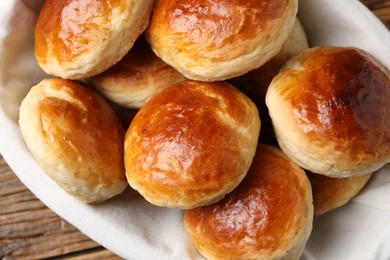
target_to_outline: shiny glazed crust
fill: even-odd
[[[208,259],[232,259],[236,260],[243,259],[298,259],[301,255],[312,230],[313,212],[311,187],[306,175],[302,169],[290,160],[277,148],[270,146],[259,144],[255,157],[247,175],[239,186],[222,200],[214,204],[185,211],[184,222],[186,229],[199,252]]]
[[[55,1],[46,1],[40,13],[35,30],[35,54],[40,67],[49,74],[68,79],[78,79],[90,77],[104,71],[120,60],[130,49],[135,41],[148,25],[153,7],[154,0],[145,0],[141,1],[129,0],[120,1],[116,0],[103,1],[99,0],[59,0]]]
[[[307,172],[312,188],[313,195],[314,213],[316,215],[321,215],[333,210],[346,204],[360,192],[371,178],[372,173],[366,174],[360,176],[345,178],[334,178],[318,174]]]
[[[300,166],[313,172],[333,177],[350,177],[370,173],[380,168],[390,160],[390,71],[380,64],[368,53],[360,49],[345,47],[324,47],[311,48],[288,61],[279,75],[274,78],[266,94],[266,103],[270,113],[279,144],[283,151]]]
[[[302,51],[309,48],[305,30],[297,17],[296,19],[293,28],[278,54],[273,57],[260,67],[249,72],[243,75],[229,80],[229,82],[247,95],[258,107],[262,123],[262,127],[259,139],[259,142],[263,143],[276,145],[277,143],[268,110],[265,104],[265,97],[268,87],[272,80],[279,72],[279,71],[287,60]]]
[[[141,193],[150,203],[160,206],[183,208],[191,208],[215,202],[234,189],[241,181],[247,173],[256,149],[260,128],[260,120],[256,106],[243,94],[226,82],[210,83],[192,81],[183,81],[165,89],[150,100],[137,114],[133,120],[126,134],[125,141],[125,164],[128,181],[133,188]]]
[[[150,25],[146,31],[147,36],[154,52],[166,62],[175,68],[189,79],[207,81],[223,80],[241,75],[262,65],[278,52],[285,41],[292,28],[298,8],[298,0],[228,0],[218,1],[202,0],[198,1],[186,0],[157,0]]]
[[[154,54],[149,45],[143,37],[137,40],[135,44],[128,54],[120,61],[104,72],[89,79],[89,80],[98,90],[103,95],[112,101],[120,105],[128,108],[139,109],[152,97],[165,88],[175,83],[186,80],[186,78],[176,70],[164,62]]]
[[[300,22],[298,18],[296,18],[294,25],[287,39],[278,53],[268,61],[260,67],[233,79],[229,80],[233,85],[237,87],[249,96],[256,103],[263,102],[269,85],[274,77],[279,73],[279,71],[287,60],[291,58],[295,55],[309,48],[308,41],[305,30]]]
[[[128,186],[125,175],[123,159],[123,150],[124,130],[119,119],[105,100],[83,84],[63,79],[56,78],[44,80],[32,88],[21,104],[19,122],[22,135],[29,149],[36,160],[47,174],[62,188],[71,195],[82,201],[89,203],[95,203],[104,201],[120,193]]]

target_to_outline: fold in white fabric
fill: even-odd
[[[33,49],[35,23],[42,0],[33,1],[8,0],[0,3],[0,152],[13,170],[25,185],[43,202],[56,213],[75,226],[88,236],[115,253],[127,259],[202,259],[194,248],[184,229],[183,222],[183,211],[173,209],[154,207],[129,188],[126,192],[115,198],[99,205],[92,206],[81,203],[66,194],[41,170],[28,151],[20,134],[17,121],[20,102],[32,86],[49,75],[44,74],[35,61]],[[363,192],[347,205],[323,216],[315,218],[313,231],[302,258],[306,260],[317,260],[329,259],[352,260],[390,259],[390,192],[390,164],[376,173]],[[334,0],[300,0],[299,8],[299,16],[307,31],[312,46],[323,45],[353,46],[362,48],[370,52],[390,68],[390,33],[360,2],[353,0],[346,1]]]

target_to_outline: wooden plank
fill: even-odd
[[[361,2],[365,5],[381,20],[388,29],[390,29],[390,0],[360,0],[360,2]]]
[[[390,29],[390,1],[389,1],[387,6],[385,7],[380,8],[376,9],[373,10],[374,14],[383,22],[388,29]]]
[[[120,259],[119,257],[99,245],[83,234],[70,224],[58,216],[49,209],[41,202],[18,180],[16,176],[8,166],[0,154],[0,259],[38,259],[62,256],[66,258],[83,259]]]
[[[24,258],[27,259],[39,259],[65,255],[73,252],[77,252],[93,248],[99,248],[100,246],[93,241],[86,237],[76,230],[57,232],[42,235],[21,237],[19,238],[5,240],[6,246],[2,247],[5,251],[1,252],[9,257],[20,259]],[[3,241],[0,241],[1,246]]]
[[[361,2],[371,10],[379,8],[382,8],[390,5],[390,0],[360,0],[360,2]]]
[[[385,25],[389,30],[390,28],[390,0],[382,1],[384,0],[361,0],[361,2],[367,6]]]
[[[98,259],[111,260],[115,260],[118,258],[117,257],[112,255],[108,250],[100,249],[102,248],[96,248],[98,249],[89,250],[87,255],[85,252],[72,254],[67,255],[63,258],[65,258],[68,260],[94,260]]]

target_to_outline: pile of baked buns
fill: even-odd
[[[328,212],[345,204],[363,188],[374,172],[390,161],[390,71],[368,53],[358,48],[329,46],[310,47],[303,27],[297,18],[298,0],[230,0],[222,1],[188,0],[122,0],[58,0],[45,2],[38,19],[35,34],[35,53],[38,64],[50,77],[33,86],[21,104],[19,121],[21,132],[29,150],[45,172],[69,194],[86,203],[99,203],[119,194],[129,185],[155,206],[185,209],[184,225],[196,248],[206,259],[299,259],[312,230],[313,216]]]

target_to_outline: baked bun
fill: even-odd
[[[97,203],[108,199],[122,192],[128,186],[125,175],[123,159],[123,150],[124,130],[119,119],[105,100],[82,83],[56,78],[44,80],[32,88],[21,104],[19,122],[21,133],[30,151],[45,172],[62,188],[71,195],[82,201],[89,203]]]
[[[372,176],[372,173],[366,174],[360,176],[345,178],[334,178],[318,174],[307,172],[312,188],[313,195],[314,213],[316,215],[320,215],[342,206],[347,203],[360,192]]]
[[[267,92],[266,101],[279,145],[286,154],[300,166],[312,172],[333,177],[350,177],[370,173],[380,168],[390,160],[390,71],[382,65],[371,55],[360,49],[349,47],[338,47],[324,46],[307,50],[289,60],[279,74],[274,78]]]
[[[154,52],[166,62],[175,68],[189,79],[207,81],[213,81],[229,79],[243,74],[262,65],[277,53],[281,48],[292,28],[298,8],[298,0],[246,0],[210,1],[202,0],[198,1],[186,0],[158,0],[155,6],[150,25],[146,31],[147,36]]]
[[[192,81],[183,81],[165,89],[150,100],[141,108],[131,123],[125,138],[125,163],[126,173],[129,184],[151,203],[158,206],[180,208],[191,208],[212,203],[220,199],[235,188],[246,175],[255,153],[260,129],[260,120],[255,104],[243,94],[226,82],[219,82],[211,83]]]
[[[279,72],[279,71],[287,60],[291,58],[295,55],[309,48],[308,41],[305,30],[300,22],[298,18],[296,18],[294,25],[287,39],[278,53],[262,66],[243,75],[229,80],[232,84],[241,90],[257,103],[263,103],[268,87],[272,80]]]
[[[54,1],[46,1],[40,13],[35,30],[35,53],[38,63],[43,70],[49,74],[68,79],[78,79],[90,77],[104,71],[120,60],[130,49],[135,41],[148,25],[153,7],[154,0],[137,1],[133,0],[116,1],[110,0],[105,1],[99,0],[58,0]]]
[[[277,55],[271,58],[270,60],[260,67],[249,72],[241,76],[229,80],[229,82],[243,92],[254,101],[258,108],[262,122],[262,126],[259,139],[259,142],[273,145],[277,145],[276,138],[273,129],[271,120],[269,116],[268,110],[265,104],[265,97],[268,87],[272,80],[277,74],[287,60],[302,51],[308,48],[308,42],[305,31],[297,17],[292,30],[286,41]]]
[[[119,62],[104,72],[89,79],[90,82],[97,88],[100,93],[112,101],[122,106],[129,108],[138,109],[142,107],[151,97],[155,95],[163,89],[175,83],[186,80],[186,78],[172,67],[168,65],[155,55],[143,36],[136,41],[134,46],[126,56]]]
[[[277,148],[270,146],[259,144],[257,151],[250,169],[247,175],[239,186],[222,200],[214,204],[185,211],[184,221],[185,227],[195,246],[202,255],[208,259],[246,259],[299,259],[303,251],[312,229],[313,213],[312,196],[310,184],[304,171],[289,159]]]

